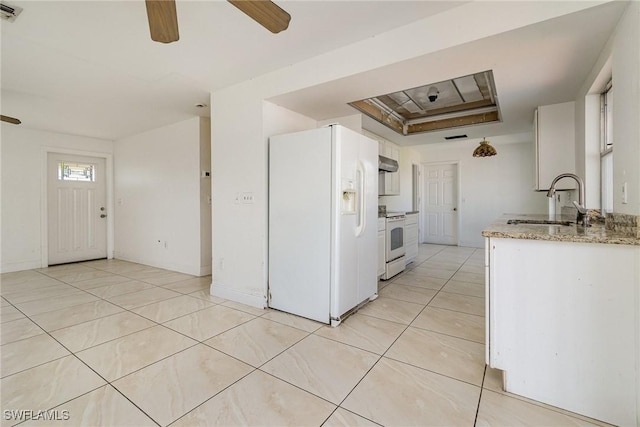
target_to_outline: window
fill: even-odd
[[[95,164],[86,164],[63,162],[58,162],[58,179],[64,181],[74,181],[95,182]]]
[[[603,213],[608,213],[613,211],[613,146],[614,142],[613,125],[613,90],[612,83],[610,80],[601,95],[601,205]]]

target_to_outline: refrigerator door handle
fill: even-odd
[[[365,176],[366,176],[362,162],[358,162],[356,173],[356,186],[357,190],[356,209],[356,237],[360,236],[364,231],[366,222],[365,219],[365,199],[364,201],[365,193]]]

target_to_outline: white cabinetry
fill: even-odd
[[[506,391],[616,425],[636,425],[635,356],[632,343],[636,342],[637,289],[640,283],[637,273],[640,267],[640,246],[611,244],[561,242],[491,237],[486,239],[487,294],[486,299],[487,343],[487,362],[490,366],[504,371],[504,383]]]
[[[567,102],[559,104],[540,106],[536,109],[534,116],[535,151],[535,190],[544,191],[548,190],[553,179],[561,173],[575,173],[575,102]],[[575,180],[564,179],[558,182],[558,189],[575,189]]]
[[[414,260],[417,256],[418,252],[418,213],[412,213],[406,215],[404,231],[404,236],[405,256],[406,264],[408,264]]]
[[[385,272],[385,232],[386,228],[385,219],[384,217],[382,218],[378,218],[378,250],[377,269],[377,273],[378,277],[382,276]]]

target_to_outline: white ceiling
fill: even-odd
[[[14,23],[2,22],[2,77],[2,114],[20,118],[26,127],[111,139],[115,139],[199,115],[207,116],[210,111],[194,108],[196,103],[208,103],[210,92],[260,75],[457,6],[465,2],[436,1],[277,1],[292,17],[289,29],[277,35],[272,34],[225,1],[177,1],[180,41],[168,45],[152,42],[149,35],[144,0],[112,1],[43,1],[1,0],[24,10]]]
[[[289,29],[274,36],[225,1],[177,1],[180,40],[168,46],[150,41],[143,0],[113,1],[39,1],[5,0],[25,9],[14,23],[2,22],[1,59],[1,114],[21,118],[25,127],[110,139],[116,139],[199,115],[209,115],[208,109],[196,109],[195,103],[208,103],[210,92],[260,75],[467,3],[450,1],[277,1],[293,17]],[[357,113],[346,102],[493,69],[504,123],[461,129],[471,137],[517,134],[530,131],[534,106],[571,100],[600,52],[625,6],[623,2],[614,2],[535,25],[434,53],[426,56],[275,98],[274,102],[318,120]],[[365,118],[365,127],[404,145],[441,141],[443,135],[462,133],[457,130],[403,137]]]

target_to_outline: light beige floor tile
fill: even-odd
[[[261,316],[266,313],[265,308],[260,308],[251,306],[233,301],[226,301],[221,305],[231,308],[251,314],[255,316]]]
[[[81,323],[103,317],[123,311],[123,309],[117,306],[102,300],[95,301],[33,316],[30,318],[48,332]]]
[[[109,277],[113,275],[112,273],[104,271],[98,270],[92,270],[94,271],[80,272],[76,272],[68,274],[62,275],[55,277],[59,280],[63,282],[72,284],[74,283],[93,279]]]
[[[181,295],[181,294],[165,289],[157,287],[153,288],[117,296],[105,298],[108,301],[121,307],[129,310],[149,304],[154,303],[176,297]]]
[[[256,317],[243,312],[219,305],[215,306],[202,310],[193,313],[164,323],[165,326],[175,330],[199,341],[203,341],[248,321]]]
[[[446,285],[441,290],[445,292],[454,293],[484,298],[485,294],[485,289],[484,284],[480,284],[467,282],[463,282],[457,281],[452,279],[448,281]]]
[[[486,370],[483,384],[483,388],[502,393],[504,393],[503,384],[503,371],[486,366]]]
[[[116,264],[103,267],[99,268],[105,271],[108,271],[115,274],[124,275],[132,272],[144,270],[148,268],[148,266],[141,264],[134,263],[123,261]]]
[[[475,273],[458,271],[451,279],[457,281],[474,283],[484,285],[485,281],[485,277],[484,273]]]
[[[445,269],[420,266],[412,270],[413,273],[430,277],[445,279],[449,279],[456,273],[452,271]]]
[[[133,312],[159,323],[163,323],[176,318],[204,309],[211,307],[215,305],[204,300],[196,298],[187,295],[183,295],[178,297],[143,306],[132,310]]]
[[[0,323],[3,323],[25,318],[25,315],[19,311],[19,310],[12,306],[5,306],[0,308]]]
[[[291,314],[276,310],[269,309],[262,317],[266,319],[271,320],[299,329],[309,332],[313,332],[323,326],[324,324],[308,319]]]
[[[198,277],[185,280],[178,281],[164,285],[163,287],[180,293],[187,294],[198,291],[206,290],[207,294],[208,294],[210,287],[212,281],[211,276],[205,276],[203,277]]]
[[[20,319],[4,323],[0,329],[0,343],[1,345],[43,334],[44,332],[40,327],[29,319],[25,317]]]
[[[383,357],[358,385],[341,406],[362,416],[383,425],[410,426],[473,426],[480,391],[478,387]]]
[[[67,427],[86,426],[151,427],[158,426],[154,422],[111,386],[107,385],[99,388],[61,405],[56,408],[62,417],[62,411],[67,411],[69,419],[29,421],[19,426],[62,426]]]
[[[7,273],[0,273],[0,283],[3,288],[7,286],[21,283],[42,278],[48,278],[48,277],[34,270],[22,270],[24,271],[19,271]]]
[[[392,280],[393,283],[404,285],[419,287],[437,290],[441,289],[444,285],[448,279],[435,278],[422,275],[417,275],[412,271],[404,274],[393,279]]]
[[[253,366],[258,367],[305,337],[309,334],[304,331],[272,321],[260,318],[256,318],[208,340],[204,343],[245,362]]]
[[[41,276],[24,281],[20,281],[17,279],[8,283],[2,282],[2,295],[8,295],[12,293],[34,291],[47,288],[47,287],[65,285],[64,283],[50,277],[43,275],[39,275]]]
[[[481,316],[472,315],[465,313],[442,309],[434,308],[429,306],[412,322],[411,326],[461,338],[476,342],[482,344],[485,342],[485,318]]]
[[[481,396],[476,426],[512,426],[516,425],[521,426],[591,426],[596,425],[580,419],[576,418],[517,399],[498,393],[493,392],[489,390],[484,390]]]
[[[98,300],[98,298],[93,295],[81,291],[80,293],[59,297],[54,297],[43,300],[39,300],[18,304],[15,305],[18,308],[28,316],[32,316],[65,308],[90,302]]]
[[[161,326],[156,326],[105,343],[77,353],[77,356],[90,366],[107,380],[112,381],[167,357],[197,343],[189,338]]]
[[[391,347],[385,355],[387,357],[463,381],[476,385],[481,387],[484,374],[485,364],[485,349],[484,345],[450,336],[415,328],[409,327]]]
[[[153,326],[155,323],[138,315],[128,312],[122,312],[51,332],[52,336],[73,352],[79,351]]]
[[[158,286],[163,286],[180,281],[196,278],[194,276],[182,273],[174,272],[165,272],[165,273],[141,279],[142,281]]]
[[[112,284],[95,288],[88,289],[85,291],[104,299],[136,292],[148,289],[153,289],[157,288],[153,285],[139,281],[132,280],[116,284]]]
[[[197,345],[131,374],[112,384],[161,425],[167,425],[204,402],[211,397],[249,373],[254,369],[249,366],[209,347],[202,345]]]
[[[203,404],[176,422],[172,427],[212,426],[210,425],[229,426],[319,426],[335,409],[334,405],[269,375],[257,370]]]
[[[447,270],[452,272],[452,274],[459,270],[462,266],[458,263],[435,262],[435,261],[428,260],[423,263],[419,265],[420,269],[436,269]]]
[[[44,410],[52,408],[60,404],[106,384],[103,380],[75,357],[70,355],[2,379],[0,383],[2,389],[1,402],[3,409],[21,410]]]
[[[422,310],[425,306],[421,304],[417,304],[383,297],[379,297],[379,298],[369,303],[361,309],[360,308],[359,313],[407,325],[411,323],[414,319]]]
[[[69,285],[60,283],[59,285],[48,286],[48,287],[35,290],[30,290],[8,293],[4,294],[4,297],[13,304],[17,304],[32,301],[75,294],[82,293],[82,291]]]
[[[41,334],[19,341],[3,345],[1,348],[1,375],[4,377],[45,363],[65,356],[71,354],[47,334]]]
[[[437,291],[431,289],[391,283],[378,293],[379,295],[384,297],[391,298],[408,302],[412,302],[426,305],[435,295]]]
[[[377,426],[380,424],[377,424],[360,416],[340,407],[335,410],[335,411],[323,425],[322,423],[322,427],[356,427]]]
[[[475,265],[469,264],[469,260],[460,268],[459,272],[471,273],[483,275],[485,274],[485,269],[484,265]]]
[[[129,272],[124,272],[119,274],[128,277],[138,280],[150,278],[163,275],[171,271],[153,267],[144,266],[144,268]]]
[[[11,304],[8,301],[3,298],[0,298],[0,307],[10,306],[9,305]]]
[[[120,284],[121,283],[130,282],[134,280],[127,277],[116,275],[112,275],[110,276],[101,278],[86,280],[74,283],[73,286],[80,289],[87,290],[104,286]]]
[[[314,335],[309,336],[270,361],[261,367],[262,370],[336,404],[340,403],[374,364],[379,359],[378,355]]]
[[[483,298],[445,292],[440,291],[429,304],[430,307],[436,307],[481,316],[485,316],[485,299]]]
[[[321,336],[369,351],[380,355],[384,353],[405,329],[406,325],[401,324],[357,313],[350,316],[337,327],[326,326],[317,330],[315,334]]]
[[[188,295],[193,297],[202,299],[208,302],[215,304],[219,304],[223,303],[228,300],[216,296],[210,295],[209,287],[201,290],[193,292],[189,292]]]
[[[73,274],[82,273],[89,273],[94,272],[97,270],[80,264],[63,264],[35,270],[34,271],[40,272],[48,276],[56,278],[62,276]]]

